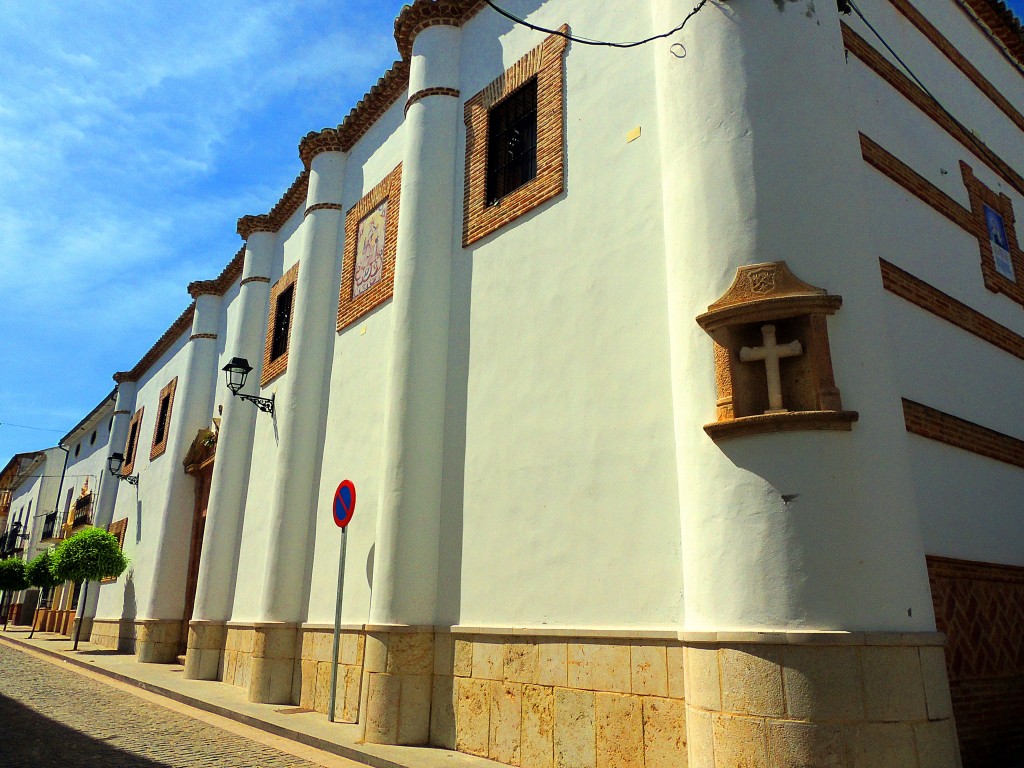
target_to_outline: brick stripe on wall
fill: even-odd
[[[1024,469],[1024,441],[959,418],[922,404],[904,398],[902,401],[906,428],[908,432]]]
[[[1024,567],[927,556],[927,564],[937,627],[948,639],[946,657],[955,719],[965,768],[1010,764],[1010,759],[1024,752],[1024,682]]]
[[[864,160],[895,182],[972,235],[976,235],[973,213],[886,150],[861,132],[860,137],[862,153]]]
[[[458,98],[461,92],[457,89],[446,87],[428,87],[420,90],[408,97],[404,110],[406,115],[410,107],[417,102],[431,96],[440,95]]]
[[[1018,191],[1024,194],[1024,178],[979,139],[961,126],[940,108],[933,99],[852,29],[844,23],[841,28],[846,48],[934,122]]]
[[[955,299],[929,284],[885,260],[880,259],[883,287],[888,291],[949,322],[1024,361],[1024,337]]]
[[[1024,117],[996,87],[932,24],[907,0],[890,0],[891,4],[903,15],[947,58],[998,108],[1020,129],[1024,132]]]
[[[1017,241],[1014,215],[1010,199],[1005,195],[997,194],[980,182],[966,163],[960,162],[961,173],[971,201],[971,209],[963,206],[864,134],[860,134],[862,153],[864,160],[977,239],[980,251],[980,267],[985,287],[991,291],[1004,294],[1024,307],[1024,255]],[[1003,216],[1016,282],[996,272],[984,213],[984,204],[997,211]]]

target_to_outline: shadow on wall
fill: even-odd
[[[92,738],[47,717],[15,700],[0,695],[0,720],[4,725],[4,731],[9,737],[4,739],[3,758],[5,764],[15,766],[30,766],[57,765],[70,766],[95,765],[110,768],[160,768],[166,764],[153,761],[106,744],[103,740]]]
[[[132,569],[127,572],[124,589],[122,615],[119,622],[118,643],[117,651],[123,653],[134,653],[134,621],[137,611],[136,594],[134,584],[134,574]]]

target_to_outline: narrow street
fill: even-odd
[[[68,768],[79,766],[149,768],[164,766],[179,768],[238,768],[249,766],[264,768],[317,768],[315,764],[151,702],[117,688],[0,644],[0,731],[3,735],[0,760],[5,766],[32,768]]]

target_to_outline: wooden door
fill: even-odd
[[[197,587],[200,559],[213,471],[213,459],[194,472],[195,484],[195,501],[188,571],[185,596],[185,605],[181,637],[179,644],[179,652],[183,654],[186,649],[189,623],[192,617]]]

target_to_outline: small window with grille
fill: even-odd
[[[274,325],[270,356],[271,361],[277,360],[288,351],[289,334],[293,303],[294,285],[291,285],[279,294],[276,301]]]
[[[487,204],[491,205],[537,176],[537,78],[534,77],[490,110],[488,117]]]

